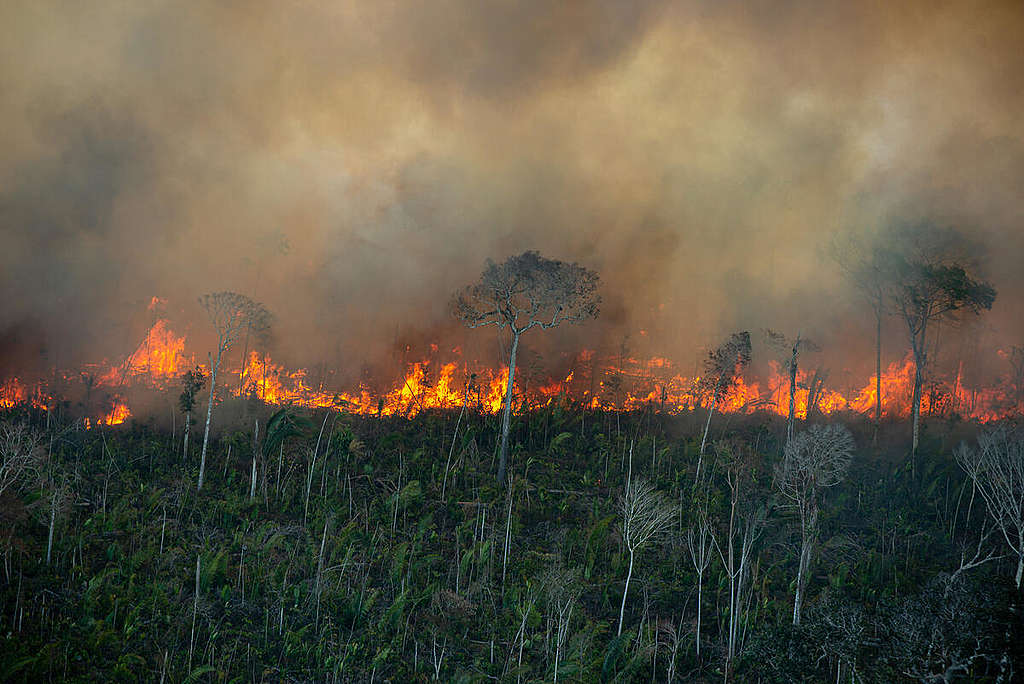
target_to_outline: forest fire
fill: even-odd
[[[461,349],[453,349],[456,360],[436,358],[438,345],[431,345],[432,357],[409,363],[403,376],[377,392],[366,386],[333,389],[311,381],[309,371],[288,369],[274,362],[268,354],[250,350],[245,365],[233,370],[226,387],[235,397],[250,397],[267,404],[323,408],[363,415],[411,417],[426,410],[466,407],[495,414],[503,407],[508,368],[485,368],[461,359]],[[667,412],[687,411],[709,405],[710,390],[700,377],[676,373],[672,362],[662,357],[599,359],[593,351],[585,350],[576,356],[566,377],[539,382],[517,373],[513,399],[515,408],[531,410],[563,400],[592,410],[633,411],[650,405]],[[63,374],[65,384],[88,376],[93,386],[111,391],[104,408],[87,420],[87,424],[120,425],[133,415],[123,394],[136,385],[172,391],[183,373],[196,366],[195,357],[186,352],[186,337],[176,334],[162,318],[152,326],[139,346],[121,363],[90,374]],[[925,415],[960,415],[984,422],[1019,412],[1020,406],[1010,398],[1016,394],[1003,388],[974,388],[964,385],[961,371],[951,381],[926,383],[921,408]],[[802,370],[797,374],[795,417],[848,411],[871,415],[875,405],[875,377],[845,393],[827,385],[827,372]],[[761,378],[739,376],[719,400],[718,411],[745,413],[762,410],[786,417],[789,409],[789,378],[773,361]],[[882,371],[882,416],[900,418],[909,416],[914,369],[910,354]],[[27,384],[12,376],[0,384],[0,408],[7,409],[26,403],[38,409],[46,409],[55,403],[44,383]]]

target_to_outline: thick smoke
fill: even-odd
[[[988,248],[984,271],[1000,292],[995,309],[969,334],[992,350],[1024,340],[1019,315],[1024,244],[1019,194],[1024,175],[1024,12],[1018,3],[829,3],[487,2],[448,0],[430,3],[235,3],[213,2],[8,3],[0,11],[0,286],[0,371],[46,368],[120,356],[133,348],[152,316],[145,308],[155,295],[203,354],[207,326],[194,301],[203,292],[234,288],[264,302],[275,313],[274,354],[294,366],[324,363],[352,377],[398,357],[407,344],[475,345],[485,362],[500,356],[494,333],[458,329],[446,311],[451,291],[478,278],[484,262],[529,249],[596,268],[604,279],[604,307],[599,322],[530,341],[554,365],[560,351],[586,347],[668,356],[685,367],[730,330],[768,327],[812,337],[824,347],[823,364],[861,374],[871,368],[871,316],[823,252],[832,232],[879,232],[899,221],[929,220],[961,229]],[[888,329],[887,358],[901,357],[906,344],[896,321]]]

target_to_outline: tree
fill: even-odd
[[[801,543],[792,623],[799,626],[809,573],[819,529],[818,521],[821,491],[825,488],[835,486],[843,479],[851,461],[854,449],[854,440],[848,429],[839,424],[816,425],[794,436],[785,446],[783,462],[776,469],[776,485],[784,496],[798,509],[800,523]]]
[[[924,374],[927,361],[926,337],[929,324],[949,317],[961,311],[977,314],[991,308],[997,294],[991,284],[971,277],[959,261],[952,260],[942,253],[915,249],[909,252],[890,253],[888,257],[895,283],[890,294],[894,308],[907,327],[915,363],[912,408],[913,431],[912,440],[912,454],[916,455],[919,439],[920,408]],[[925,233],[918,239],[927,240],[929,235]]]
[[[795,339],[789,340],[783,334],[770,330],[765,330],[765,335],[769,344],[777,350],[787,352],[786,367],[789,378],[789,406],[787,422],[787,443],[793,438],[795,411],[795,394],[798,370],[799,357],[801,353],[819,351],[820,347],[813,342],[803,337],[798,333]]]
[[[38,435],[25,423],[14,423],[0,420],[0,495],[11,488],[21,487],[28,478],[38,470],[41,460]]]
[[[709,514],[710,502],[710,493],[707,486],[702,486],[694,498],[695,510],[695,522],[687,529],[686,546],[697,577],[697,620],[695,638],[695,649],[697,658],[700,658],[701,645],[702,597],[703,579],[712,557],[714,531]]]
[[[577,264],[544,258],[535,251],[527,251],[498,264],[488,260],[479,282],[468,286],[453,297],[451,306],[455,316],[471,329],[493,324],[500,329],[509,328],[511,341],[508,379],[504,401],[498,482],[504,488],[506,476],[511,408],[518,346],[522,334],[535,327],[551,329],[563,322],[579,322],[597,316],[600,298],[596,291],[599,283],[598,274]]]
[[[705,364],[705,374],[700,383],[712,394],[707,418],[699,453],[695,484],[700,478],[702,462],[712,417],[718,401],[736,382],[745,366],[749,364],[751,359],[751,344],[749,331],[744,331],[733,334],[717,348],[710,352]]]
[[[878,245],[872,246],[863,240],[851,237],[844,239],[834,239],[831,245],[831,253],[833,258],[847,277],[861,293],[871,309],[875,319],[875,405],[874,409],[875,429],[873,440],[877,442],[878,430],[881,422],[882,390],[881,384],[882,366],[881,360],[882,328],[883,319],[887,312],[887,301],[893,286],[893,280],[884,251]]]
[[[628,572],[621,602],[618,630],[618,636],[622,633],[625,604],[634,567],[635,554],[640,551],[650,542],[665,532],[671,524],[675,516],[675,511],[662,494],[647,482],[639,478],[627,480],[626,490],[621,502],[622,524],[622,537],[629,553]]]
[[[194,422],[191,415],[196,403],[198,395],[205,383],[205,375],[201,368],[197,366],[196,368],[188,371],[181,376],[183,390],[179,398],[180,409],[185,413],[185,419],[183,449],[183,459],[187,459],[191,423]]]
[[[754,486],[754,456],[747,445],[740,442],[722,442],[715,445],[717,455],[722,464],[729,492],[729,509],[728,520],[712,539],[727,578],[729,587],[728,619],[726,639],[726,666],[727,678],[741,649],[743,634],[745,593],[753,562],[756,543],[764,531],[766,516],[765,506],[746,493],[746,489]]]
[[[998,428],[978,435],[978,449],[972,449],[962,443],[955,451],[956,460],[969,476],[981,494],[990,515],[994,520],[1009,547],[1017,556],[1018,560],[1014,583],[1020,591],[1024,577],[1024,433],[1010,431],[1005,428]]]
[[[218,339],[216,357],[211,360],[210,392],[197,488],[201,489],[203,485],[208,441],[215,397],[217,376],[224,353],[229,350],[242,332],[248,330],[260,335],[265,335],[270,326],[270,314],[263,305],[243,295],[228,291],[203,295],[198,301],[206,311],[216,331]]]

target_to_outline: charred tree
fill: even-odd
[[[598,316],[600,298],[597,292],[599,275],[577,264],[544,258],[535,251],[528,251],[497,264],[488,260],[479,282],[460,291],[452,299],[451,307],[455,316],[471,329],[491,324],[510,331],[509,370],[503,408],[498,483],[504,488],[508,457],[508,441],[517,353],[521,335],[535,327],[551,329],[563,322],[578,322]]]
[[[820,347],[810,340],[803,338],[799,332],[794,339],[790,340],[780,333],[770,330],[764,330],[769,345],[781,352],[785,353],[785,367],[789,380],[789,400],[786,439],[787,443],[793,439],[796,404],[796,392],[799,358],[802,353],[808,352],[819,351]],[[808,401],[808,413],[810,410],[810,406]]]

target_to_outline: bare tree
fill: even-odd
[[[906,325],[915,362],[915,371],[912,402],[913,431],[912,440],[912,454],[916,454],[919,441],[920,408],[924,375],[927,362],[926,337],[930,323],[949,318],[960,312],[978,313],[991,309],[997,291],[988,283],[974,278],[967,273],[963,264],[966,248],[958,246],[956,234],[951,231],[943,231],[924,225],[900,228],[896,233],[896,248],[883,256],[893,284],[890,294],[893,308]]]
[[[695,520],[693,525],[687,529],[686,544],[691,561],[697,574],[698,583],[696,600],[697,606],[697,621],[695,639],[696,654],[699,660],[701,647],[702,599],[703,578],[712,558],[713,544],[713,529],[709,515],[710,497],[706,487],[702,487],[698,491],[696,502]]]
[[[874,409],[875,429],[873,440],[877,442],[878,430],[881,422],[882,392],[881,380],[882,372],[881,352],[883,319],[888,311],[886,303],[893,286],[892,275],[887,265],[887,260],[882,250],[857,237],[835,238],[830,246],[831,255],[847,277],[861,293],[871,309],[875,319],[875,359],[876,363],[875,386],[875,405]]]
[[[215,397],[217,376],[221,363],[223,354],[228,351],[243,331],[251,331],[256,334],[264,335],[269,330],[270,315],[263,305],[235,292],[224,291],[205,295],[199,298],[200,305],[206,310],[218,336],[216,357],[212,360],[212,368],[210,380],[210,392],[197,488],[201,489],[203,485],[208,441]]]
[[[726,644],[726,679],[731,672],[742,643],[741,628],[745,611],[744,599],[748,593],[747,584],[753,562],[756,543],[764,531],[766,512],[763,503],[752,500],[745,490],[753,485],[751,455],[747,446],[737,443],[719,443],[716,447],[717,456],[722,461],[729,492],[729,517],[723,528],[712,538],[728,580],[729,604]]]
[[[11,487],[20,487],[39,467],[41,460],[38,435],[25,423],[14,423],[0,420],[0,496]]]
[[[800,523],[801,543],[792,623],[799,626],[808,577],[819,530],[820,495],[823,489],[834,486],[841,482],[847,471],[854,452],[854,440],[848,429],[840,424],[816,425],[796,435],[786,444],[783,461],[776,469],[776,485],[784,496],[798,509]]]
[[[792,440],[794,431],[795,407],[795,398],[799,356],[805,352],[820,351],[820,347],[812,341],[802,337],[799,332],[794,340],[787,339],[783,334],[770,330],[763,331],[769,344],[777,350],[786,352],[786,368],[789,378],[789,406],[787,424],[787,443]]]
[[[597,316],[600,299],[597,290],[599,279],[597,274],[577,264],[547,259],[531,250],[497,264],[488,260],[479,282],[464,289],[454,296],[451,304],[454,315],[470,328],[493,325],[501,329],[508,328],[511,336],[509,371],[504,402],[498,481],[501,486],[505,485],[508,453],[508,440],[517,351],[521,335],[535,326],[544,329],[554,328],[564,321],[577,322]]]
[[[711,399],[706,423],[699,452],[695,483],[699,481],[711,420],[718,401],[736,382],[745,366],[749,364],[751,359],[751,344],[749,331],[744,331],[733,334],[717,348],[710,352],[705,364],[705,375],[700,382],[711,392]]]
[[[621,602],[618,631],[621,636],[624,617],[624,609],[630,583],[633,574],[635,555],[669,528],[676,514],[674,507],[649,483],[639,478],[631,479],[627,481],[626,490],[621,502],[622,524],[622,537],[629,553],[628,572]]]
[[[962,443],[955,451],[956,460],[970,477],[985,501],[987,509],[1011,550],[1016,554],[1018,560],[1014,583],[1020,591],[1024,577],[1024,436],[1018,431],[1011,432],[1005,428],[997,428],[978,435],[978,449],[972,449]]]
[[[560,556],[545,573],[542,582],[547,599],[549,619],[555,624],[555,648],[553,682],[557,683],[559,674],[558,670],[569,636],[572,618],[582,587],[580,583],[580,571],[576,568],[566,568]]]

